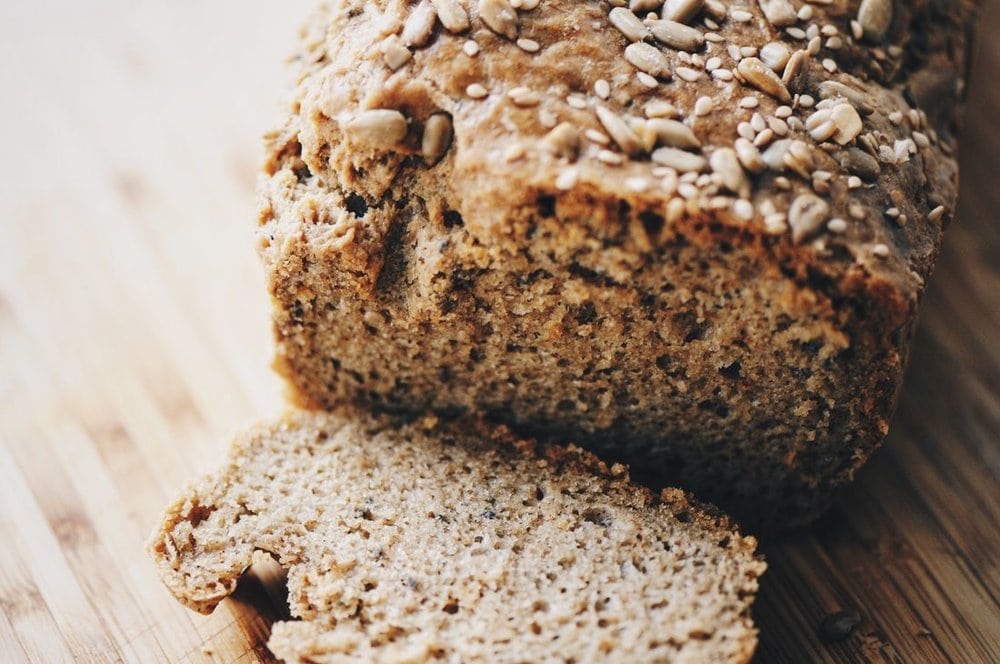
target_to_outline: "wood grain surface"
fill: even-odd
[[[280,109],[281,63],[312,0],[131,3],[102,0],[80,3],[44,1],[0,3],[0,308],[0,661],[66,662],[270,662],[264,643],[271,623],[283,615],[277,569],[256,570],[211,617],[198,616],[175,604],[158,582],[142,547],[162,508],[184,481],[210,468],[222,457],[227,433],[280,410],[280,387],[268,368],[271,345],[264,288],[251,240],[258,137]],[[1000,189],[992,179],[1000,172],[1000,93],[993,82],[1000,73],[1000,48],[994,40],[982,40],[963,147],[963,201],[929,290],[904,392],[889,441],[829,515],[808,529],[763,545],[771,565],[754,613],[761,629],[760,662],[1000,662],[1000,224]],[[825,616],[841,609],[856,610],[863,622],[844,641],[826,643],[816,629]],[[1000,26],[1000,0],[990,0],[980,25],[987,35]]]

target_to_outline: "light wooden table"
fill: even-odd
[[[91,2],[13,1],[0,4],[0,437],[0,661],[269,661],[263,642],[281,606],[253,577],[210,618],[178,607],[161,588],[141,548],[161,509],[180,484],[219,461],[227,433],[280,409],[280,388],[268,369],[270,346],[266,296],[251,241],[258,136],[277,113],[282,59],[311,0],[272,2]],[[838,507],[814,528],[765,547],[771,564],[754,614],[763,630],[759,661],[1000,662],[1000,486],[1000,233],[998,229],[1000,154],[1000,95],[992,81],[1000,70],[1000,48],[984,42],[963,151],[964,202],[930,289],[903,400],[890,440]],[[847,606],[861,612],[865,622],[844,644],[823,645],[814,630],[825,614]],[[992,0],[982,25],[991,32],[1000,24],[1000,4]]]

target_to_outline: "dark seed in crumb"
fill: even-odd
[[[848,638],[862,621],[860,614],[856,611],[852,610],[842,610],[829,615],[819,624],[819,632],[821,639],[827,642],[838,642]]]

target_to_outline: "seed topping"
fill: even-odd
[[[893,16],[893,7],[892,0],[862,0],[858,10],[857,21],[860,26],[863,37],[872,42],[882,42],[891,24]]]
[[[404,43],[412,47],[421,47],[427,44],[432,33],[437,17],[436,8],[427,0],[422,0],[413,9],[405,21],[401,37]]]
[[[786,103],[791,101],[791,96],[785,84],[766,64],[756,57],[748,57],[741,60],[737,66],[739,73],[754,87]]]
[[[648,36],[649,31],[640,19],[630,10],[624,7],[615,7],[609,13],[609,19],[612,25],[618,29],[626,38],[633,42],[640,42]]]
[[[768,22],[775,27],[783,27],[793,25],[797,20],[796,10],[788,0],[760,0],[759,4]]]
[[[478,6],[480,17],[490,30],[511,40],[516,39],[518,31],[518,19],[517,12],[508,0],[479,0]]]
[[[628,62],[641,71],[655,77],[664,78],[670,78],[670,69],[669,62],[663,52],[648,43],[638,41],[628,45],[625,49],[624,55]]]
[[[396,145],[406,136],[408,128],[406,117],[398,111],[387,109],[374,109],[360,112],[344,124],[344,132],[350,140],[369,148],[386,150]]]
[[[705,41],[705,37],[699,30],[679,22],[670,20],[654,20],[647,23],[648,29],[654,38],[670,47],[683,51],[693,51],[699,48]]]
[[[463,4],[460,0],[430,0],[437,12],[438,17],[445,28],[450,32],[458,34],[464,32],[470,28],[470,24],[468,12]]]
[[[666,0],[663,6],[662,14],[662,18],[673,21],[684,23],[688,22],[702,7],[708,4],[703,0]],[[712,12],[716,17],[722,19],[725,15],[725,8],[723,5],[722,10],[722,16],[718,16],[718,10],[716,9]]]
[[[613,141],[628,155],[634,156],[643,152],[643,144],[640,138],[632,128],[618,115],[603,105],[599,105],[594,108],[599,121]]]
[[[657,149],[652,153],[651,157],[654,162],[660,165],[672,168],[681,173],[696,173],[702,171],[706,165],[706,161],[702,156],[690,153],[676,148],[668,147],[662,147]]]
[[[828,204],[822,199],[812,194],[805,193],[800,195],[792,201],[788,214],[788,222],[792,232],[793,242],[800,243],[822,227],[826,222],[829,210]]]

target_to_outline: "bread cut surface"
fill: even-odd
[[[957,188],[956,135],[975,2],[892,1],[643,2],[460,0],[327,2],[309,21],[294,61],[294,88],[285,123],[269,135],[258,238],[276,308],[277,364],[302,404],[331,407],[347,400],[380,410],[482,413],[532,436],[581,442],[610,460],[626,460],[658,482],[678,483],[759,526],[796,524],[815,516],[884,439],[900,384],[918,303],[954,205]]]
[[[726,520],[688,501],[683,493],[669,489],[657,496],[630,483],[623,467],[608,467],[578,449],[536,445],[475,423],[444,424],[429,418],[405,426],[362,415],[297,413],[276,424],[257,427],[236,437],[227,465],[188,489],[169,509],[149,548],[167,587],[184,605],[208,613],[231,592],[256,551],[269,552],[288,572],[289,604],[294,621],[275,624],[268,647],[285,662],[403,662],[434,661],[465,662],[589,661],[744,662],[751,657],[757,639],[749,609],[765,564],[754,555],[755,539],[741,536]]]

